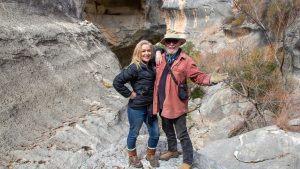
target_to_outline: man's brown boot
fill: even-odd
[[[180,168],[181,169],[190,169],[191,167],[192,166],[186,163],[183,163]]]
[[[159,162],[157,158],[155,156],[156,149],[151,149],[147,148],[147,153],[146,160],[149,161],[151,166],[154,167],[159,167]]]
[[[159,159],[162,160],[167,161],[171,158],[176,158],[181,154],[177,151],[173,152],[172,151],[168,151],[166,152],[161,155],[160,155]]]
[[[139,160],[137,156],[136,149],[132,150],[128,150],[129,162],[130,167],[131,165],[136,168],[142,168],[143,166],[143,165],[140,160]]]

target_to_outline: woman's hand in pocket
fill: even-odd
[[[130,96],[128,97],[131,99],[132,99],[136,98],[137,94],[136,96],[136,92],[132,91]]]

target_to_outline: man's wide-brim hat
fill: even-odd
[[[166,45],[166,39],[178,39],[181,46],[182,45],[186,42],[186,41],[185,37],[183,35],[177,34],[172,34],[174,33],[170,34],[165,34],[164,38],[160,41],[161,44]]]

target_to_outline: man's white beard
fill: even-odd
[[[168,54],[173,54],[174,54],[178,51],[179,47],[178,47],[173,50],[172,51],[172,53],[171,52],[171,50],[170,52],[168,48],[166,48],[166,50]]]

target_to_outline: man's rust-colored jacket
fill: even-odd
[[[182,82],[186,83],[187,79],[190,78],[194,83],[202,85],[210,85],[210,75],[200,71],[194,61],[188,55],[183,52],[181,52],[177,59],[173,63],[171,68],[178,82]],[[178,87],[172,78],[170,73],[166,77],[165,94],[165,98],[163,108],[161,115],[166,118],[174,119],[188,112],[188,100],[183,101],[179,99],[178,94]],[[153,114],[155,115],[159,112],[158,89],[160,79],[163,71],[166,65],[166,60],[162,59],[162,63],[156,66],[156,76],[154,88],[153,103]],[[165,53],[161,55],[163,58],[165,57]]]

